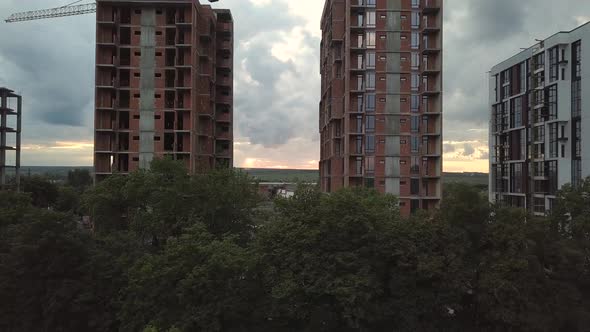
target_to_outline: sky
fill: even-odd
[[[318,111],[320,88],[319,64],[320,21],[324,0],[220,0],[214,7],[231,9],[235,20],[234,107],[235,165],[239,167],[257,167],[317,169],[319,154]],[[94,78],[94,15],[80,16],[10,24],[0,22],[0,86],[6,86],[23,95],[23,146],[22,159],[24,165],[69,166],[92,166]],[[533,45],[535,38],[543,39],[558,31],[569,30],[590,20],[590,0],[444,0],[444,168],[451,172],[488,172],[488,72],[492,66],[517,53],[521,48]],[[64,5],[69,1],[55,0],[0,0],[0,14],[5,15],[14,12]]]

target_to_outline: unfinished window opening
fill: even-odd
[[[184,148],[183,139],[182,135],[184,135],[180,133],[178,134],[177,135],[177,143],[178,141],[176,148],[177,152],[184,152]]]
[[[183,71],[179,71],[178,74],[177,87],[184,87],[184,73]]]
[[[120,30],[120,44],[123,45],[130,45],[131,43],[131,28],[129,27],[121,27]]]
[[[160,52],[156,52],[155,55],[158,56],[162,56],[162,53]]]
[[[162,31],[156,31],[156,35],[159,36],[163,35],[162,34]]]
[[[174,134],[172,133],[165,133],[164,136],[164,150],[167,151],[173,151],[174,149]]]
[[[119,151],[128,151],[129,149],[129,133],[119,133],[119,143],[118,147]]]
[[[166,91],[165,94],[165,107],[169,109],[170,109],[174,108],[174,104],[175,94],[173,91]]]
[[[179,10],[178,13],[178,18],[177,22],[180,23],[185,23],[184,10]]]
[[[120,87],[129,87],[130,85],[130,70],[126,69],[121,69],[119,75],[120,75],[120,79],[119,81]]]
[[[119,107],[122,108],[129,108],[130,104],[130,92],[128,91],[123,90],[119,91]]]
[[[184,119],[183,112],[178,112],[177,125],[177,130],[183,130],[184,128]]]
[[[157,78],[161,78],[162,74],[160,73],[155,73],[155,77]]]
[[[128,172],[129,170],[129,155],[125,154],[120,154],[118,157],[118,170],[121,172]]]
[[[125,48],[121,48],[120,51],[120,55],[119,59],[120,63],[118,63],[122,66],[130,66],[131,61],[130,50],[131,49]]]
[[[167,130],[173,130],[174,128],[174,113],[172,112],[166,112],[164,118],[164,128]]]
[[[169,67],[173,67],[176,54],[176,50],[174,49],[167,49],[166,52],[165,61],[165,65]]]
[[[154,118],[156,120],[160,120],[161,119],[161,115],[155,115]]]
[[[134,75],[134,77],[139,78],[140,77],[140,73],[139,72],[135,72]]]
[[[172,88],[174,87],[175,75],[175,71],[171,70],[167,70],[166,72],[165,85],[166,88]]]
[[[138,136],[133,136],[133,140],[135,141],[139,141],[140,137]]]
[[[180,108],[184,108],[184,93],[180,92],[178,94],[178,103],[177,107]]]
[[[131,22],[131,10],[128,8],[122,8],[120,13],[121,15],[121,23],[124,24],[130,24]]]
[[[138,93],[136,94],[134,94],[133,97],[137,99],[141,98],[140,97],[140,94]]]
[[[166,45],[168,46],[172,46],[175,44],[176,30],[177,29],[167,29],[166,32]]]
[[[166,24],[170,25],[174,25],[175,23],[176,10],[174,9],[167,9],[166,14]]]
[[[155,98],[158,99],[162,98],[161,97],[161,94],[155,94]]]
[[[134,51],[134,55],[139,57],[140,55],[141,57],[141,52],[140,51],[136,51],[135,53]]]
[[[130,119],[130,113],[127,111],[121,111],[123,112],[119,112],[119,129],[123,129],[125,130],[129,129]]]
[[[140,161],[139,160],[139,157],[133,157],[133,161],[136,162]]]
[[[163,14],[163,10],[161,8],[157,8],[156,10],[156,14],[158,15],[162,15]]]
[[[141,14],[141,9],[137,9],[133,12],[138,15]]]
[[[135,32],[134,30],[134,35],[138,35],[137,36],[141,35],[141,31],[140,30],[136,30]]]

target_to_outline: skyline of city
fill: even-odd
[[[296,4],[287,1],[255,0],[245,1],[225,0],[214,7],[230,8],[234,14],[236,29],[235,166],[242,167],[297,168],[316,169],[319,158],[319,138],[317,134],[317,103],[319,99],[319,22],[323,1],[302,1]],[[23,95],[25,102],[23,109],[23,165],[92,165],[93,81],[93,56],[94,21],[92,15],[47,21],[0,25],[0,40],[10,45],[0,50],[0,86],[11,87]],[[581,7],[590,9],[590,5],[571,0],[566,2],[578,5],[575,12],[566,8],[547,14],[556,19],[537,26],[528,17],[549,5],[547,0],[532,8],[527,1],[516,4],[504,0],[491,5],[483,1],[472,1],[465,7],[456,0],[447,0],[445,4],[445,70],[455,74],[446,76],[444,85],[445,111],[444,171],[488,171],[487,125],[487,70],[523,47],[532,46],[534,38],[545,38],[557,31],[571,29],[588,20],[579,14]],[[46,2],[32,1],[24,5],[15,1],[8,1],[0,6],[4,13],[47,7]],[[504,37],[493,29],[507,30],[506,24],[494,19],[510,12],[509,19],[524,18],[513,23],[516,28],[511,37]],[[480,13],[479,30],[468,32],[464,27],[473,23],[473,13]],[[460,42],[472,47],[463,49],[452,47]],[[64,38],[48,40],[47,36],[57,33]],[[270,17],[271,12],[277,16],[260,22],[259,17]],[[483,42],[476,45],[470,43],[476,37]],[[75,67],[71,70],[64,70],[66,63]],[[14,35],[27,36],[12,41]],[[56,83],[47,87],[47,81]],[[479,60],[465,62],[471,58]]]

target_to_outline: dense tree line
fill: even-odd
[[[272,212],[259,208],[260,198],[251,178],[239,172],[222,170],[207,175],[187,176],[181,165],[170,161],[154,161],[151,171],[139,171],[127,176],[113,176],[93,187],[85,180],[66,186],[74,195],[64,194],[62,186],[54,190],[37,178],[27,188],[28,194],[0,193],[0,331],[143,331],[147,332],[224,331],[587,331],[590,327],[590,179],[580,188],[567,187],[560,193],[552,217],[536,218],[519,211],[489,205],[479,189],[459,184],[447,187],[441,211],[401,218],[394,197],[363,189],[348,189],[329,195],[321,194],[315,187],[301,186],[293,198],[276,200]],[[95,227],[92,233],[76,224],[79,213],[91,214]]]

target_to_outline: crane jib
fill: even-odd
[[[96,12],[96,3],[88,3],[90,4],[73,5],[49,9],[41,10],[30,11],[18,13],[13,14],[5,20],[8,23],[50,18],[88,14]]]

